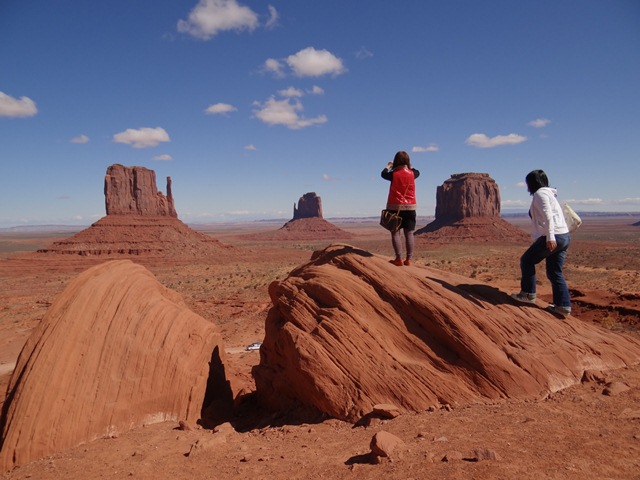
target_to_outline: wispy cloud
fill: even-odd
[[[362,47],[357,51],[355,53],[355,57],[360,60],[373,57],[373,53],[364,47]]]
[[[290,98],[296,97],[300,97],[304,96],[304,92],[300,90],[293,87],[289,87],[289,88],[282,90],[281,90],[277,93],[283,97]]]
[[[323,174],[322,178],[324,182],[325,181],[336,181],[337,179],[327,174]]]
[[[79,136],[71,138],[70,141],[72,143],[80,144],[84,144],[89,143],[90,140],[88,136],[84,135],[79,135]]]
[[[535,128],[541,128],[546,127],[550,122],[551,124],[551,120],[544,118],[538,118],[536,119],[531,121],[526,124]]]
[[[170,161],[174,159],[168,154],[161,154],[163,155],[159,155],[152,158],[152,160],[157,161]]]
[[[208,114],[221,114],[225,115],[238,110],[236,107],[232,105],[224,103],[217,103],[209,106],[205,111]]]
[[[249,144],[245,146],[244,149],[250,151],[256,151],[257,149],[253,144]]]
[[[476,133],[469,136],[464,143],[477,148],[492,148],[505,145],[513,145],[521,143],[527,140],[527,137],[513,133],[506,135],[499,135],[491,138],[484,134]]]
[[[286,76],[288,72],[297,77],[319,77],[327,75],[336,76],[345,73],[347,70],[342,59],[327,50],[317,50],[313,47],[308,47],[280,60],[272,58],[267,59],[263,65],[262,70],[275,76],[280,78]]]
[[[323,124],[327,122],[327,118],[324,114],[313,118],[305,118],[299,114],[304,110],[301,102],[297,99],[286,98],[282,100],[278,100],[273,97],[262,103],[258,102],[254,102],[255,109],[253,113],[260,121],[269,125],[283,125],[290,129],[296,130],[315,125]]]
[[[207,40],[221,32],[233,30],[238,31],[248,30],[253,31],[259,25],[258,15],[248,7],[240,5],[236,0],[200,0],[196,6],[190,12],[187,20],[179,20],[177,26],[179,32],[188,34],[200,39]],[[271,12],[271,18],[273,18],[273,12]]]
[[[130,145],[135,148],[141,148],[154,147],[158,145],[162,142],[171,142],[168,134],[162,127],[157,127],[155,128],[127,129],[123,132],[118,133],[113,136],[113,141],[116,143],[121,143]]]
[[[322,88],[316,85],[314,85],[310,91],[308,93],[312,94],[313,95],[323,95],[325,92],[326,91]]]
[[[265,23],[265,28],[269,30],[275,28],[278,24],[279,15],[276,9],[271,5],[269,5],[268,8],[269,12],[269,16],[266,22]]]
[[[411,151],[416,153],[431,152],[435,152],[439,151],[439,149],[438,145],[434,144],[430,144],[427,146],[414,146]]]
[[[0,117],[18,118],[35,116],[38,111],[35,102],[31,99],[24,96],[17,99],[8,95],[3,92],[0,92]]]
[[[515,186],[519,188],[525,188],[527,187],[526,182],[517,182]]]

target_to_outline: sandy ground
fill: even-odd
[[[523,402],[506,401],[490,405],[474,405],[416,413],[359,427],[334,420],[314,424],[235,428],[224,424],[217,433],[204,429],[180,430],[171,422],[142,427],[115,438],[102,438],[0,475],[8,479],[170,478],[175,479],[294,478],[493,479],[497,478],[574,479],[640,479],[640,367],[608,372],[602,378],[580,384],[540,399]],[[329,242],[259,242],[244,235],[280,227],[266,223],[212,226],[204,232],[235,248],[228,256],[209,263],[179,263],[139,260],[166,286],[181,293],[192,310],[220,326],[226,346],[228,375],[235,393],[253,387],[250,369],[259,361],[259,351],[246,351],[246,345],[263,340],[264,320],[271,303],[266,290],[271,281],[282,279],[295,267],[308,260],[314,250],[327,246]],[[574,236],[565,272],[574,298],[574,316],[621,334],[640,336],[640,227],[630,226],[639,218],[607,217],[590,219]],[[104,259],[48,255],[35,257],[29,252],[53,242],[53,235],[1,234],[0,243],[0,397],[3,401],[8,380],[23,343],[56,297],[79,272]],[[508,292],[519,290],[518,258],[528,244],[429,244],[418,240],[415,264],[454,272],[489,283]],[[372,222],[336,223],[356,236],[347,243],[378,253],[392,255],[386,232]],[[382,429],[395,435],[403,442],[392,459],[370,465],[368,455],[372,436]],[[550,285],[543,276],[539,282],[539,297],[550,301]],[[618,394],[604,395],[608,381],[629,387]]]

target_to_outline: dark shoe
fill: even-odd
[[[571,307],[560,306],[552,305],[554,304],[550,304],[547,306],[547,310],[554,314],[559,315],[563,317],[565,317],[571,314]]]
[[[401,258],[397,258],[394,260],[390,260],[389,263],[393,263],[391,264],[398,266],[402,266],[403,264]]]
[[[407,259],[404,261],[404,265],[407,266],[411,266],[412,263],[411,259]]]
[[[523,303],[534,304],[536,303],[536,296],[537,295],[524,292],[521,292],[517,294],[512,294],[511,297],[519,302]]]

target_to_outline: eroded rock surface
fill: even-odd
[[[510,398],[536,399],[581,381],[584,371],[616,369],[640,362],[640,342],[624,335],[613,333],[569,317],[564,322],[540,307],[516,304],[509,295],[490,286],[467,278],[425,267],[396,267],[383,258],[352,246],[336,244],[315,253],[310,261],[293,271],[285,280],[272,283],[268,289],[274,305],[267,316],[265,338],[260,351],[260,363],[253,370],[259,401],[268,409],[282,413],[299,410],[355,422],[379,403],[389,403],[408,411],[422,411],[434,405],[456,405]]]
[[[501,241],[510,240],[522,241],[530,239],[528,233],[500,218],[500,193],[497,183],[486,173],[462,173],[453,175],[437,188],[435,220],[424,227],[416,231],[416,235],[422,235],[432,240],[493,241],[497,240]]]
[[[293,216],[293,220],[304,218],[323,218],[322,205],[321,198],[314,192],[304,194],[299,200],[297,207],[294,203]]]
[[[20,355],[10,382],[1,420],[0,470],[5,470],[100,437],[113,436],[138,426],[170,420],[194,424],[200,419],[204,407],[213,416],[212,405],[221,410],[231,402],[231,391],[224,372],[224,349],[218,328],[187,308],[179,294],[162,286],[147,269],[128,260],[119,260],[100,264],[82,273],[60,294],[29,338]]]
[[[177,218],[177,214],[174,205],[174,201],[171,190],[171,178],[167,176],[167,196],[157,190],[155,171],[139,166],[127,167],[119,164],[115,164],[108,167],[105,177],[104,186],[106,214],[110,215],[167,216]]]

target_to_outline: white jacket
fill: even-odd
[[[531,218],[533,227],[532,234],[534,240],[545,235],[547,241],[555,241],[555,234],[565,234],[569,232],[561,207],[556,197],[557,193],[556,189],[548,187],[541,187],[534,193],[529,213]]]

